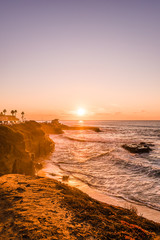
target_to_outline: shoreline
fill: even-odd
[[[78,189],[85,193],[92,198],[99,201],[103,203],[108,203],[106,204],[113,205],[119,207],[121,207],[127,209],[135,209],[137,212],[138,216],[142,216],[150,220],[160,223],[160,211],[154,209],[144,205],[140,203],[132,202],[128,200],[128,201],[124,199],[112,196],[102,193],[99,191],[89,186],[88,185],[72,176],[73,177],[70,177],[68,181],[63,181],[62,178],[65,174],[63,174],[63,172],[56,164],[55,166],[55,173],[52,175],[46,172],[45,173],[45,168],[41,169],[38,173],[37,176],[44,177],[57,180],[70,186]]]
[[[50,165],[48,154],[52,152],[55,144],[48,135],[41,129],[40,125],[32,121],[27,123],[18,125],[9,129],[12,137],[8,134],[5,142],[12,146],[8,161],[8,166],[11,166],[11,171],[3,174],[0,178],[0,198],[1,202],[0,217],[0,235],[5,239],[20,239],[21,237],[27,239],[52,239],[53,234],[56,239],[74,240],[79,239],[152,239],[160,233],[160,224],[158,223],[160,218],[160,212],[154,210],[144,206],[134,204],[130,204],[124,200],[104,194],[97,190],[92,188],[77,178],[72,176],[67,176],[67,172],[63,171],[58,164]],[[23,155],[28,153],[26,161],[34,160],[34,165],[37,176],[27,176],[27,172],[24,171],[25,167],[24,162]],[[18,167],[12,170],[12,165],[16,157],[19,156],[19,152],[23,153],[16,166]],[[15,142],[17,134],[24,140],[19,147],[19,141]],[[4,160],[8,150],[5,148]],[[36,157],[32,160],[32,154]],[[2,131],[2,136],[6,136]],[[22,165],[23,168],[17,168]],[[5,125],[3,128],[6,130]]]
[[[86,193],[91,197],[101,202],[102,202],[116,206],[122,207],[123,208],[132,209],[137,209],[137,212],[138,216],[142,216],[150,220],[160,223],[160,211],[154,209],[138,203],[134,203],[126,200],[111,196],[101,193],[95,189],[93,189],[89,187],[83,187],[78,189],[82,190],[85,194]]]
[[[160,229],[160,224],[137,215],[137,214],[132,208],[130,210],[101,202],[94,199],[78,189],[50,178],[44,177],[28,176],[17,174],[9,174],[0,177],[0,200],[1,204],[0,213],[0,237],[7,240],[11,239],[15,240],[20,239],[36,240],[41,239],[48,240],[52,239],[59,240],[59,239],[66,240],[86,239],[90,240],[103,239],[152,239],[159,239]]]

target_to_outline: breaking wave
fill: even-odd
[[[62,173],[68,174],[90,186],[97,189],[103,193],[127,200],[132,202],[132,201],[152,207],[156,209],[160,210],[160,205],[159,201],[160,197],[160,187],[159,183],[160,177],[160,145],[159,136],[160,122],[144,122],[146,121],[138,122],[133,122],[129,121],[121,122],[116,121],[104,122],[97,121],[94,126],[103,127],[103,132],[100,133],[83,131],[83,133],[72,131],[66,131],[63,135],[53,136],[53,140],[55,141],[56,145],[51,162],[60,168]],[[122,148],[122,144],[135,143],[141,143],[139,142],[153,143],[154,147],[152,152],[139,155],[140,154],[132,154]],[[107,131],[107,128],[111,128],[115,131]]]
[[[109,141],[105,140],[107,141],[101,140],[96,140],[82,139],[72,137],[66,136],[64,136],[62,137],[72,141],[82,142],[86,142],[90,143],[88,142],[95,143],[106,143]]]

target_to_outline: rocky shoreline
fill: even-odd
[[[62,133],[65,127],[53,121],[50,125],[42,124],[32,121],[26,123],[11,125],[1,125],[0,128],[0,209],[0,239],[17,239],[15,240],[28,239],[34,240],[43,239],[64,239],[69,240],[76,239],[80,240],[85,239],[91,240],[112,239],[159,239],[160,231],[160,224],[146,219],[137,215],[135,209],[130,210],[100,202],[93,199],[81,191],[52,179],[34,176],[36,165],[38,168],[38,159],[47,157],[54,149],[54,142],[46,135],[53,132],[57,134]],[[94,131],[95,129],[89,129]]]
[[[37,160],[40,158],[44,158],[54,151],[54,147],[55,145],[53,141],[49,138],[48,134],[59,134],[63,133],[63,130],[90,130],[99,132],[101,129],[94,127],[70,127],[66,125],[60,124],[57,118],[50,123],[38,123],[34,121],[30,121],[23,123],[11,125],[0,125],[0,155],[1,153],[0,162],[0,175],[11,173],[17,173],[30,175],[34,175],[36,168],[41,167]]]
[[[97,132],[101,132],[100,128],[96,127],[88,126],[70,126],[63,124],[60,123],[58,119],[54,119],[56,120],[53,120],[49,123],[45,122],[41,123],[42,128],[46,133],[51,134],[59,134],[63,133],[63,130],[89,130]]]

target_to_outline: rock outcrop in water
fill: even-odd
[[[51,123],[46,123],[48,122],[41,123],[42,128],[45,133],[50,134],[61,134],[63,133],[63,129],[62,126],[63,126],[59,121],[58,119],[54,119],[56,120],[52,120]]]
[[[41,128],[41,125],[33,121],[29,121],[29,122],[13,125],[12,126],[8,125],[1,125],[0,128],[0,175],[11,173],[20,173],[30,175],[34,174],[34,160],[45,156],[54,150],[54,144],[52,140],[45,134]]]
[[[98,127],[84,126],[72,126],[62,125],[62,129],[65,130],[89,130],[97,132],[101,132],[101,131]]]
[[[149,144],[142,142],[138,144],[126,144],[122,145],[122,147],[132,153],[140,153],[138,154],[144,153],[148,153],[153,150],[151,148],[152,144]]]
[[[70,126],[63,124],[60,123],[58,119],[54,119],[56,120],[52,120],[51,123],[46,123],[48,122],[41,123],[42,128],[46,133],[51,134],[62,134],[63,132],[63,130],[89,130],[97,132],[101,132],[101,131],[98,127],[86,126]]]

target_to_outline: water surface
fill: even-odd
[[[98,133],[91,131],[65,131],[65,133],[61,135],[50,135],[56,144],[55,151],[52,156],[47,162],[45,170],[50,177],[57,173],[58,178],[64,175],[69,175],[71,179],[75,178],[97,190],[104,194],[124,199],[132,202],[136,202],[151,207],[160,211],[160,131],[160,121],[87,121],[80,123],[89,126],[97,126],[101,128],[102,132]],[[154,143],[153,151],[149,153],[139,154],[132,154],[122,148],[122,145],[128,143],[140,143],[138,142]],[[70,125],[75,125],[79,122],[73,121],[66,121],[62,123]]]

